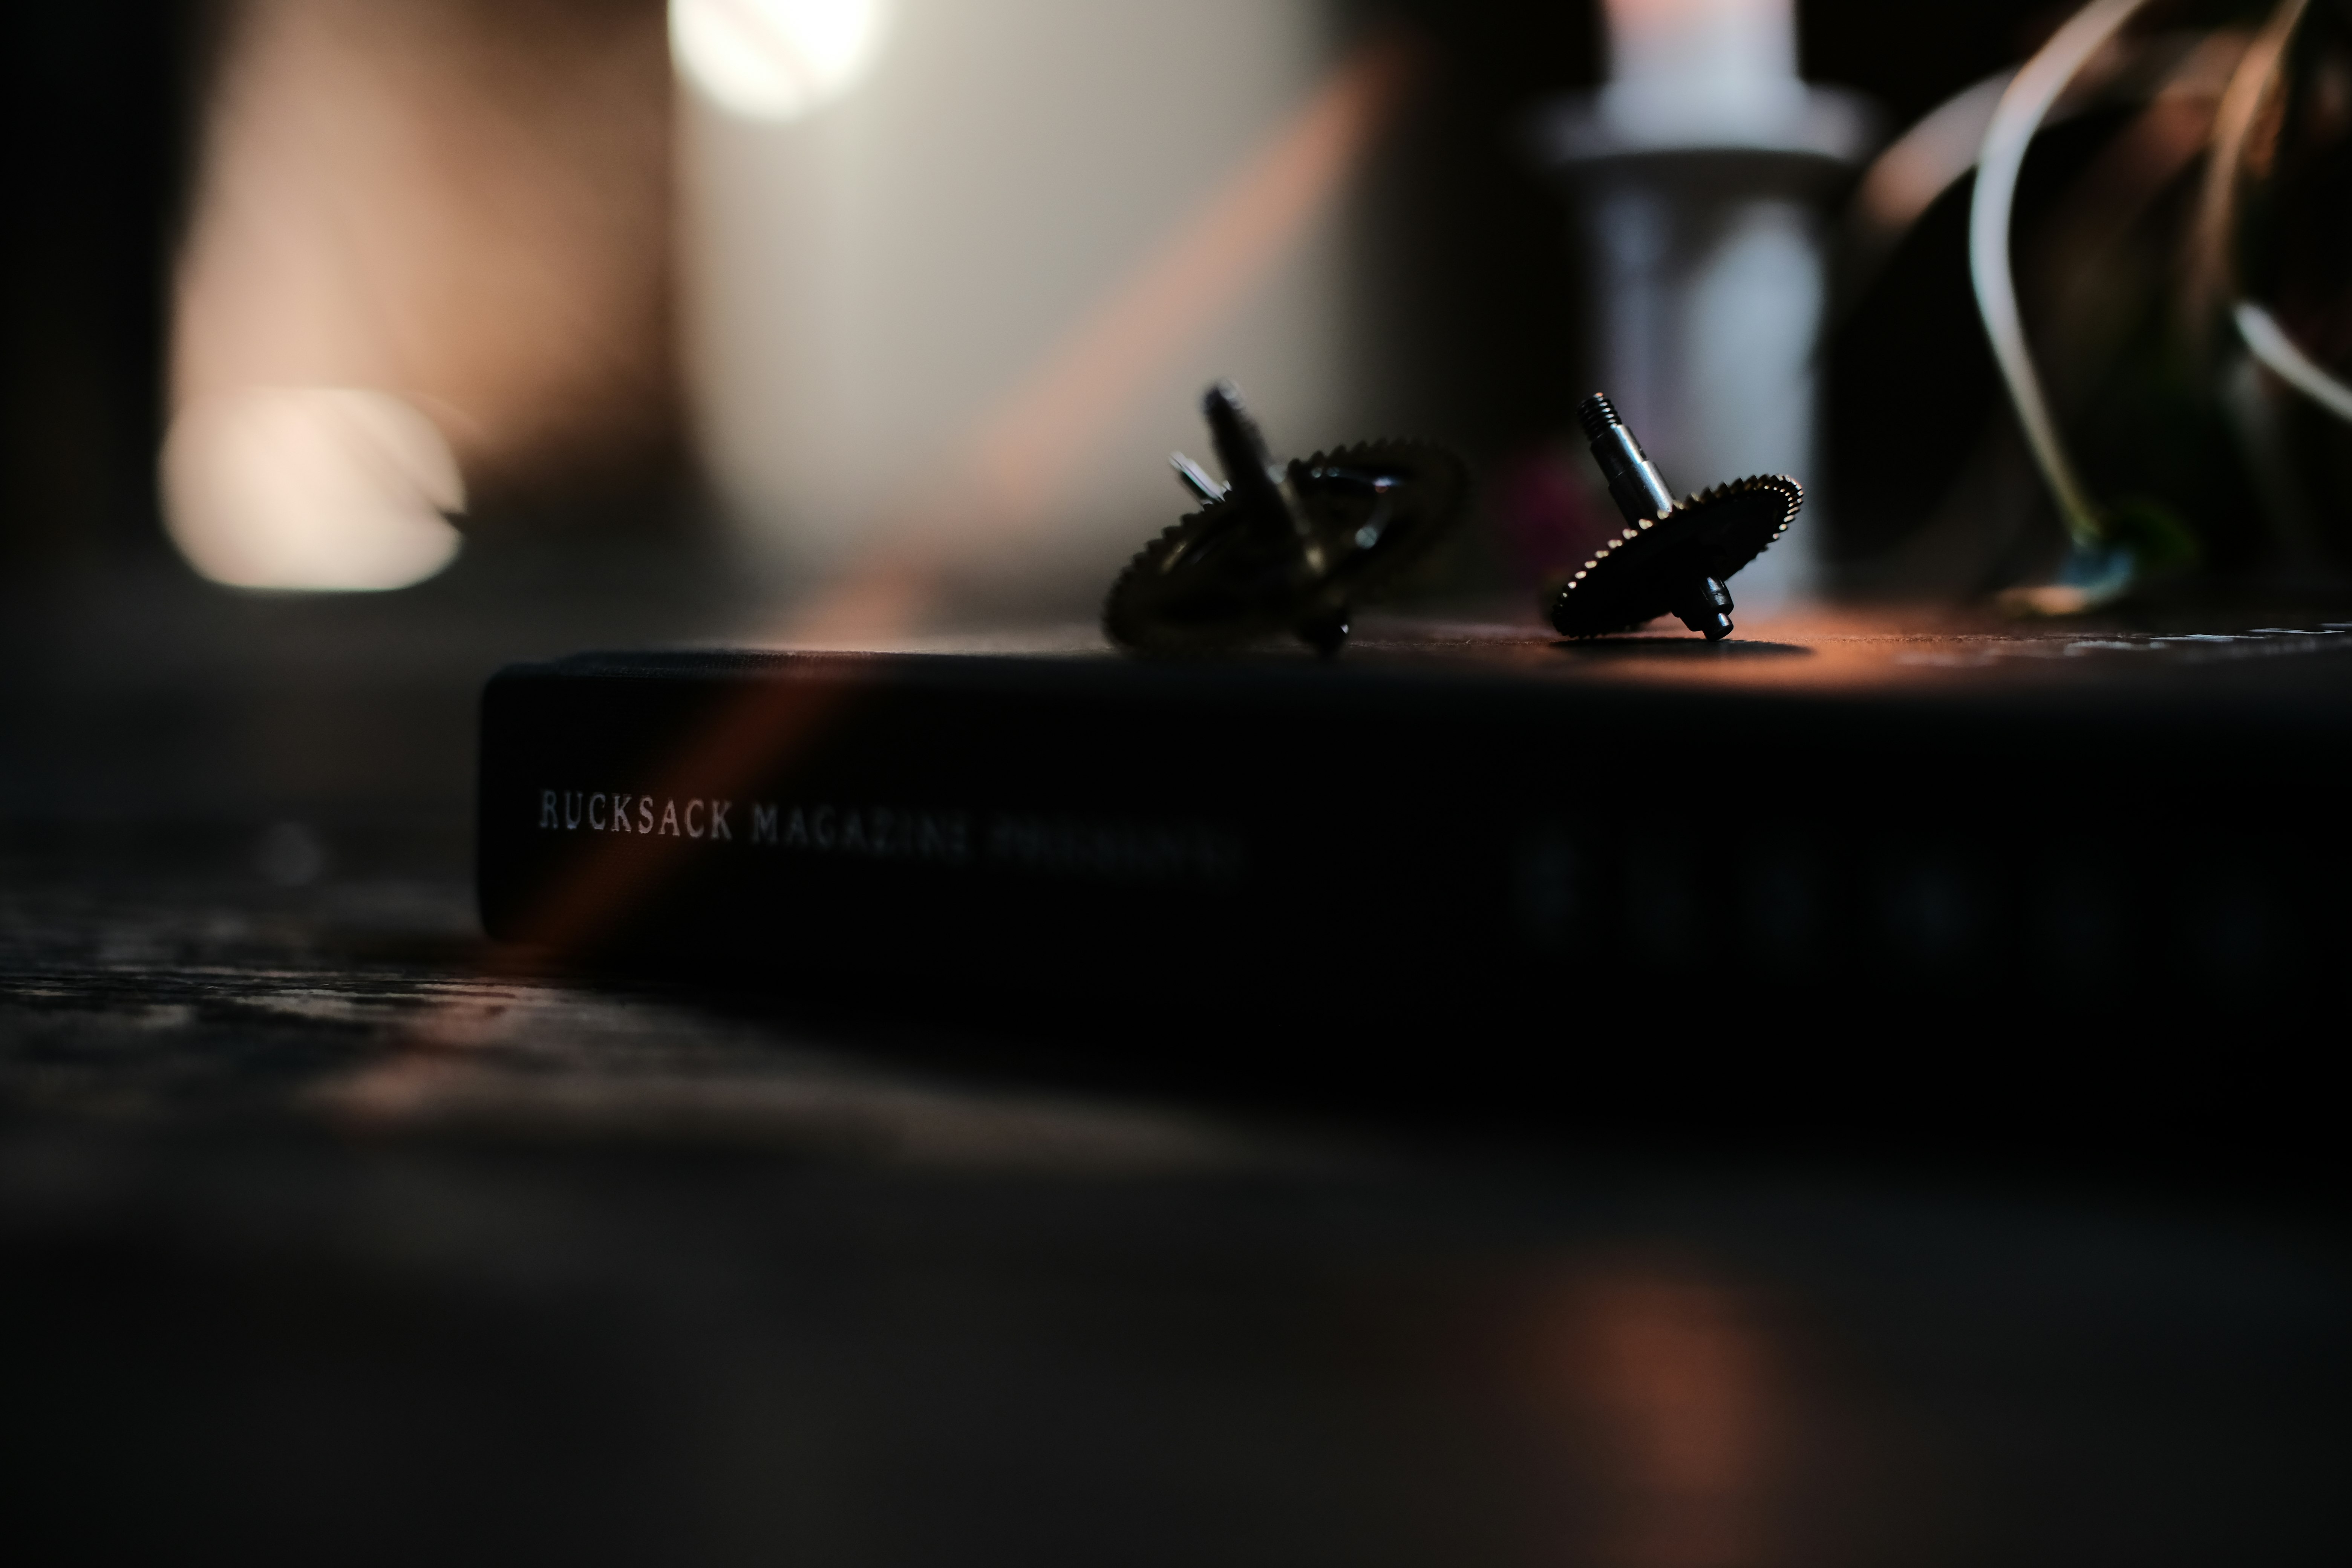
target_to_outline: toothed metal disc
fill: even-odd
[[[1420,558],[1459,518],[1468,489],[1467,469],[1451,452],[1422,443],[1384,441],[1351,446],[1288,463],[1286,481],[1304,519],[1305,539],[1286,510],[1253,508],[1231,500],[1210,503],[1165,531],[1134,557],[1111,587],[1103,614],[1106,630],[1116,642],[1139,649],[1171,650],[1217,647],[1290,632],[1319,643],[1343,636],[1349,606],[1379,591]]]
[[[1784,475],[1742,479],[1681,500],[1662,520],[1626,525],[1583,563],[1550,602],[1549,616],[1556,629],[1568,637],[1590,637],[1633,628],[1675,611],[1686,584],[1707,577],[1724,583],[1781,536],[1802,506],[1802,485]]]

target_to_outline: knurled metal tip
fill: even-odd
[[[1587,397],[1580,406],[1578,412],[1580,424],[1589,440],[1599,440],[1612,426],[1622,423],[1610,400],[1605,395],[1596,393]]]

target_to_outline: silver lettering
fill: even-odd
[[[583,797],[580,792],[566,791],[563,798],[565,826],[566,830],[576,830],[581,825],[581,807]]]
[[[755,803],[753,806],[753,843],[777,843],[777,807],[772,804],[763,805]]]
[[[816,846],[821,848],[830,849],[835,846],[835,810],[829,806],[818,806],[811,815],[812,836]]]
[[[714,841],[720,840],[731,841],[731,833],[728,821],[728,816],[732,803],[729,801],[714,801],[709,803],[710,810],[709,835]]]
[[[666,801],[659,834],[673,837],[680,837],[675,801]]]
[[[544,789],[541,794],[539,826],[541,830],[555,829],[559,825],[556,791]]]
[[[705,826],[697,824],[696,812],[704,807],[705,803],[697,799],[688,801],[685,816],[685,826],[687,836],[698,839],[704,837],[707,830]]]
[[[588,821],[591,827],[596,830],[606,830],[608,824],[602,812],[607,804],[607,796],[602,792],[590,796],[588,806]]]
[[[637,831],[643,834],[652,834],[654,830],[654,822],[650,800],[650,796],[637,796],[639,810],[639,825]]]
[[[1244,856],[1239,842],[1214,831],[1202,827],[1088,823],[1062,817],[1000,817],[988,824],[987,854],[990,858],[1015,863],[1034,871],[1100,876],[1129,880],[1177,879],[1227,881],[1243,875]]]

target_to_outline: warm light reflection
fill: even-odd
[[[163,489],[170,535],[192,564],[209,580],[243,588],[359,592],[404,587],[434,575],[457,556],[461,539],[443,513],[463,510],[464,489],[456,460],[440,431],[418,410],[381,392],[325,388],[257,388],[194,404],[174,420],[163,454]]]
[[[1788,1439],[1774,1346],[1744,1293],[1703,1276],[1675,1268],[1633,1263],[1581,1274],[1549,1300],[1541,1333],[1551,1376],[1546,1393],[1579,1430],[1582,1462],[1601,1485],[1592,1545],[1600,1561],[1667,1568],[1720,1568],[1776,1559],[1770,1520],[1777,1457]]]
[[[790,120],[809,112],[853,87],[873,62],[886,21],[884,0],[670,0],[669,25],[672,52],[682,75],[699,91],[725,110],[754,119]]]

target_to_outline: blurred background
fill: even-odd
[[[1106,574],[1171,510],[1160,461],[1193,431],[1198,388],[1231,374],[1290,447],[1402,429],[1456,443],[1487,478],[1482,524],[1436,578],[1490,595],[1572,553],[1591,487],[1563,439],[1576,399],[1604,380],[1685,489],[1769,466],[1815,486],[1807,539],[1758,568],[1750,591],[1968,597],[2033,574],[2037,492],[2003,411],[1965,271],[1969,168],[2005,74],[2051,36],[2068,6],[1718,0],[1435,5],[1360,0],[1180,7],[1023,0],[979,16],[929,0],[599,0],[584,6],[357,0],[109,0],[11,23],[11,208],[0,542],[12,573],[137,569],[167,536],[197,574],[248,589],[389,589],[451,570],[461,546],[613,533],[719,549],[780,607],[876,569],[922,567],[928,608],[1083,616]],[[2336,570],[2341,433],[2210,338],[2216,248],[2259,250],[2317,363],[2340,352],[2341,273],[2326,196],[2340,175],[2341,19],[2323,2],[2300,26],[2291,131],[2231,144],[2266,175],[2254,233],[2195,236],[2221,101],[2271,7],[2156,5],[2077,77],[2019,192],[2020,289],[2071,439],[2099,486],[2182,521],[2216,572]]]
[[[1124,556],[1182,510],[1165,454],[1199,444],[1199,389],[1231,375],[1286,453],[1399,432],[1452,442],[1480,475],[1476,518],[1406,596],[1453,614],[1521,622],[1608,516],[1570,417],[1584,393],[1607,387],[1680,490],[1774,469],[1809,486],[1799,532],[1742,577],[1742,605],[1769,614],[1847,603],[1966,606],[2063,577],[2097,537],[2137,540],[2134,593],[2311,595],[2340,581],[2352,511],[2345,135],[2352,60],[2342,5],[2127,4],[2031,132],[2013,214],[2014,299],[2063,461],[2095,517],[2072,513],[2006,396],[1969,266],[1973,165],[2007,80],[2073,13],[2065,5],[1836,0],[1296,0],[1190,5],[1011,0],[981,13],[940,0],[100,0],[7,19],[10,233],[0,294],[0,534],[15,707],[57,718],[68,741],[16,749],[0,789],[50,816],[146,805],[266,813],[268,792],[461,802],[464,702],[499,658],[596,642],[719,638],[872,642],[1005,621],[1086,623]],[[212,740],[164,770],[119,766],[109,737],[177,729]],[[196,712],[234,689],[237,723]]]
[[[1998,585],[2032,494],[2002,490],[1990,368],[1963,273],[1968,173],[2000,77],[2049,36],[2068,7],[1724,0],[1438,5],[1343,0],[1179,7],[1022,0],[982,17],[927,0],[601,0],[587,5],[110,0],[12,23],[8,428],[0,543],[15,574],[152,556],[163,530],[203,576],[251,588],[387,588],[431,577],[469,540],[596,530],[721,540],[784,603],[878,557],[921,561],[961,599],[1080,614],[1107,571],[1170,510],[1160,458],[1190,441],[1198,387],[1230,374],[1297,448],[1400,428],[1456,442],[1488,475],[1485,570],[1541,564],[1581,471],[1547,458],[1579,396],[1606,375],[1685,489],[1769,462],[1815,482],[1837,531],[1811,541],[1804,585],[1965,595]],[[2219,100],[2269,7],[2156,5],[2075,84],[2020,195],[2025,300],[2089,469],[2187,518],[2220,566],[2333,567],[2339,498],[2286,427],[2236,438],[2199,376],[2173,336],[2197,333],[2173,298]],[[2323,219],[2267,215],[2264,266],[2297,269],[2305,318],[2338,296]],[[2315,35],[2294,153],[2326,161],[2342,61]],[[2307,172],[2270,205],[2317,212],[2328,171]],[[2094,311],[2068,308],[2085,274],[2115,286]]]

